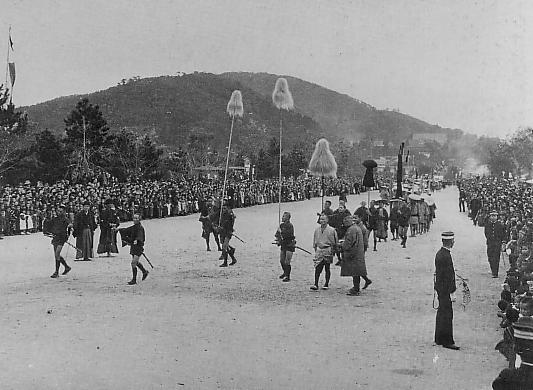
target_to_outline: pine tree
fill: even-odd
[[[85,127],[85,146],[90,150],[96,150],[107,145],[109,128],[106,121],[103,117],[98,105],[92,105],[87,98],[84,98],[77,103],[75,108],[64,121],[65,125],[66,137],[65,142],[67,145],[79,148],[83,147],[84,139],[84,125]]]
[[[71,176],[74,181],[82,180],[90,180],[103,170],[102,167],[106,165],[105,157],[108,153],[109,147],[112,137],[108,136],[109,128],[106,121],[103,117],[98,105],[92,105],[86,97],[78,102],[75,108],[64,121],[65,125],[66,138],[64,140],[71,163]]]
[[[35,138],[36,142],[34,148],[34,154],[37,165],[35,175],[37,177],[42,181],[52,183],[63,178],[66,174],[67,162],[66,156],[63,144],[60,138],[56,136],[47,129],[37,134]]]

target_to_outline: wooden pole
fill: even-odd
[[[324,197],[325,193],[324,184],[324,176],[322,173],[321,180],[322,197],[321,202],[321,214],[324,209]]]
[[[11,26],[9,26],[8,34],[7,55],[6,63],[5,80],[5,86],[7,90],[8,86],[8,75],[9,63],[10,45],[10,38]]]
[[[278,200],[278,225],[282,224],[281,223],[281,209],[282,179],[282,154],[281,156],[282,150],[282,111],[280,107],[280,126],[279,147],[279,179]]]
[[[235,113],[234,111],[234,115],[232,115],[230,134],[226,160],[225,171],[223,186],[222,196],[220,208],[219,223],[219,227],[221,224],[222,213],[224,202],[225,190],[226,186],[228,169],[229,165],[229,160],[233,129],[234,125],[234,121]]]

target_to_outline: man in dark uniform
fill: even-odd
[[[484,228],[484,232],[486,239],[488,260],[491,270],[493,279],[498,277],[499,267],[502,245],[505,241],[506,234],[504,225],[498,221],[498,213],[494,211],[490,213],[489,219]]]
[[[477,225],[477,216],[479,211],[482,207],[482,202],[480,198],[479,199],[479,194],[477,194],[471,199],[469,207],[472,221],[474,225]]]
[[[295,242],[294,227],[290,221],[291,215],[289,212],[284,212],[282,218],[282,222],[275,234],[276,243],[280,248],[280,263],[284,273],[279,277],[285,282],[290,282],[291,264],[291,260],[295,250],[296,240]]]
[[[229,265],[233,265],[237,263],[237,261],[234,255],[236,249],[229,245],[230,240],[233,234],[234,228],[235,215],[230,207],[228,202],[226,201],[223,206],[221,215],[220,220],[219,232],[222,243],[222,258],[223,262],[220,267],[228,267],[227,259],[228,255],[231,257],[232,261]]]
[[[461,212],[465,212],[466,199],[466,195],[465,191],[461,188],[459,188],[459,211]]]
[[[128,285],[135,285],[137,277],[137,267],[142,271],[142,280],[146,279],[149,273],[144,267],[140,261],[140,256],[144,253],[145,233],[144,227],[141,224],[141,216],[137,213],[133,215],[133,221],[134,225],[128,228],[121,230],[122,239],[127,240],[130,246],[130,253],[132,256],[131,266],[132,270],[132,279],[128,283]]]
[[[94,214],[90,209],[90,203],[86,201],[83,205],[83,210],[75,216],[74,223],[74,230],[73,234],[76,239],[76,246],[79,250],[76,255],[76,259],[83,258],[84,261],[88,261],[93,257],[93,238],[94,232],[97,227]]]
[[[442,239],[442,247],[437,253],[435,259],[435,273],[434,288],[437,293],[438,299],[438,308],[436,316],[435,336],[434,340],[436,344],[452,350],[460,350],[455,344],[453,336],[453,319],[452,294],[456,291],[455,274],[452,258],[450,252],[454,244],[454,232],[444,232],[441,237]]]
[[[59,275],[60,264],[64,266],[63,276],[67,274],[71,271],[71,267],[67,264],[65,260],[61,255],[61,251],[65,242],[67,241],[70,233],[69,231],[72,227],[70,220],[66,217],[64,205],[57,206],[57,215],[50,220],[47,225],[47,231],[46,233],[52,236],[52,243],[55,259],[55,271],[51,276],[51,278],[57,278]]]

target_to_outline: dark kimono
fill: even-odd
[[[104,209],[101,214],[100,219],[100,236],[99,243],[97,249],[97,254],[106,253],[118,253],[118,250],[116,242],[116,232],[112,227],[118,227],[120,222],[118,216],[117,212],[111,209]]]
[[[76,258],[82,258],[86,260],[94,257],[93,250],[93,238],[94,232],[97,226],[94,215],[90,210],[88,213],[82,211],[75,216],[74,227],[74,232],[73,234],[76,238],[76,246],[79,250],[77,251]]]
[[[344,241],[342,245],[343,255],[343,260],[341,264],[341,276],[366,276],[367,274],[364,252],[364,237],[361,228],[354,224],[347,228]]]
[[[387,237],[388,223],[388,219],[389,219],[387,211],[383,208],[378,208],[375,213],[375,229],[376,237],[380,239],[386,239]]]

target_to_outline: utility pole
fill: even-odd
[[[83,176],[88,176],[89,172],[89,168],[88,164],[86,146],[86,125],[85,116],[82,116],[83,134]]]

